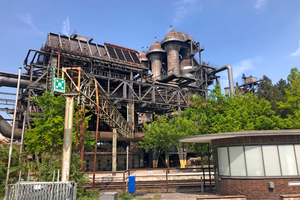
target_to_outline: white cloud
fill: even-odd
[[[62,33],[67,36],[69,36],[70,26],[69,17],[67,17],[66,20],[63,21]]]
[[[32,32],[33,30],[35,34],[40,35],[45,35],[45,33],[43,31],[36,27],[32,21],[32,18],[30,14],[25,15],[19,16],[22,21],[28,25],[29,25],[32,30]]]
[[[299,42],[299,46],[297,50],[293,53],[292,52],[291,56],[299,56],[300,54],[300,39]]]
[[[179,24],[184,20],[187,16],[193,14],[197,9],[197,11],[202,10],[202,7],[204,6],[198,5],[198,0],[180,0],[174,4],[176,7],[174,17],[172,21],[172,25],[176,27]]]
[[[254,7],[255,9],[259,10],[265,5],[267,0],[256,0]]]

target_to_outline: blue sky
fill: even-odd
[[[135,1],[131,0],[123,1],[88,1],[60,1],[54,0],[50,1],[20,0],[0,0],[0,71],[18,73],[18,68],[23,66],[23,61],[29,49],[39,49],[45,41],[48,32],[61,33],[69,35],[76,29],[79,35],[94,37],[94,42],[100,44],[107,42],[141,51],[142,47],[149,47],[154,41],[155,36],[161,41],[169,30],[170,24],[175,29],[185,32],[201,43],[205,48],[201,59],[220,67],[226,64],[233,66],[234,82],[241,82],[242,73],[260,78],[265,74],[275,83],[281,78],[286,79],[292,67],[300,67],[300,0],[209,0]],[[228,87],[226,71],[221,74],[221,88]],[[7,89],[2,87],[0,90],[15,92],[16,89]]]

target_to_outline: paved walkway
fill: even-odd
[[[155,195],[156,197],[160,196],[160,198],[155,199],[158,200],[173,200],[177,199],[190,200],[196,200],[196,197],[205,196],[216,196],[210,193],[207,193],[201,194],[201,192],[193,192],[183,193],[175,192],[171,192],[169,193],[150,193],[142,195],[141,196],[137,195],[134,199],[135,200],[143,200],[154,199]]]

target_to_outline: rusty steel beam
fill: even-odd
[[[84,145],[85,129],[85,106],[84,102],[81,106],[81,120],[80,135],[80,153],[81,161],[84,161]],[[84,165],[82,163],[81,167],[82,171],[84,169]]]
[[[97,85],[97,81],[95,80],[96,95],[97,109],[97,119],[96,126],[95,141],[95,146],[94,157],[94,161],[93,172],[94,170],[93,179],[93,189],[95,185],[95,179],[96,163],[97,147],[98,135],[99,119],[100,115],[99,117],[100,112],[99,105],[98,92]]]
[[[78,140],[79,126],[79,105],[78,103],[77,110],[77,114],[76,129],[76,138],[75,151],[77,155],[78,152]]]

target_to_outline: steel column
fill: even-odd
[[[113,138],[112,153],[112,171],[114,172],[116,171],[116,167],[117,163],[116,164],[117,150],[117,129],[115,128],[113,128]]]
[[[64,132],[63,147],[62,167],[62,174],[61,178],[62,182],[64,182],[69,181],[70,173],[71,154],[72,146],[72,141],[73,121],[74,101],[74,96],[72,95],[73,96],[69,95],[71,96],[66,96],[65,116]]]

